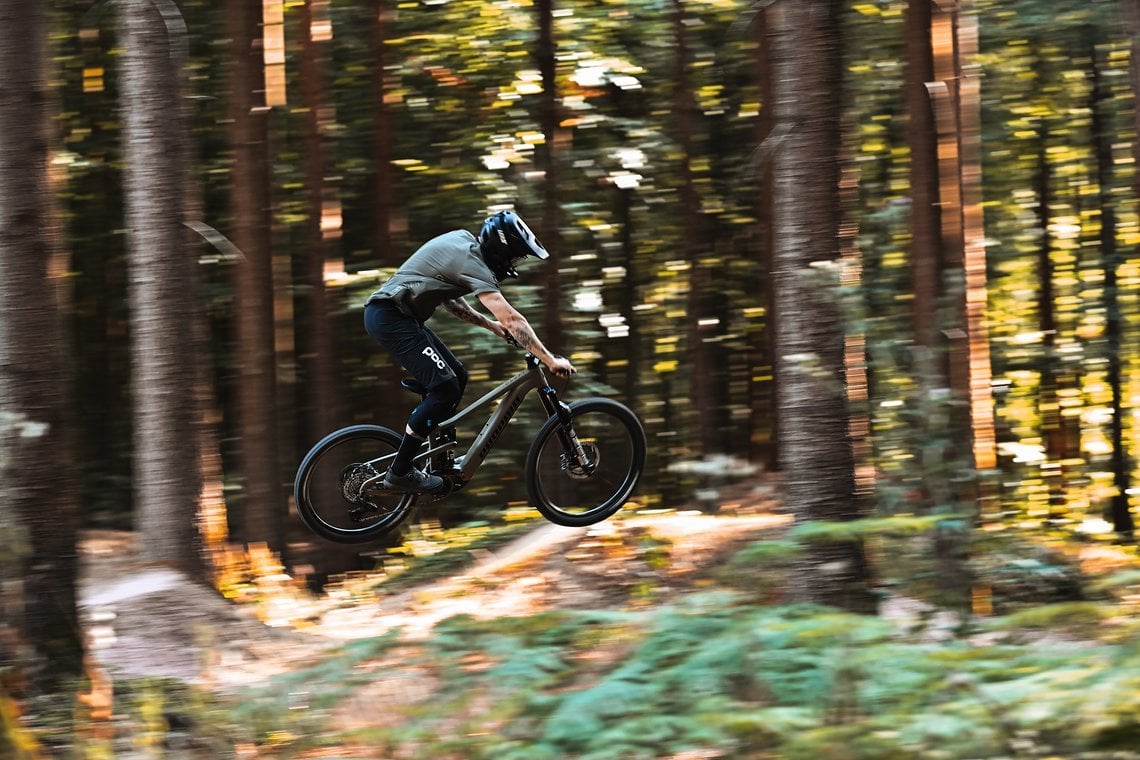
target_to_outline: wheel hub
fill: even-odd
[[[595,443],[582,443],[582,448],[586,455],[588,461],[583,463],[565,454],[562,455],[562,467],[569,477],[576,480],[584,480],[590,478],[595,472],[600,462],[600,451]]]
[[[340,482],[341,494],[345,500],[354,505],[360,504],[366,500],[362,492],[364,484],[371,479],[376,477],[380,474],[368,463],[354,463],[345,468],[341,473]]]

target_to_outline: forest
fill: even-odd
[[[753,758],[1140,758],[1140,556],[1134,539],[1140,472],[1140,0],[0,0],[0,757]],[[594,529],[559,529],[534,512],[520,468],[547,412],[528,397],[474,482],[445,502],[421,501],[409,522],[383,539],[350,547],[317,537],[297,518],[292,481],[306,452],[332,430],[359,423],[402,429],[416,398],[398,387],[406,373],[363,330],[363,303],[422,242],[506,208],[525,216],[552,256],[526,262],[502,290],[551,349],[577,365],[565,397],[613,397],[636,411],[649,440],[645,473],[625,509]],[[430,323],[469,371],[468,402],[524,368],[522,351],[440,311]]]

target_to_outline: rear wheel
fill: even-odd
[[[575,449],[568,450],[569,441],[559,417],[550,417],[540,430],[527,458],[526,477],[532,504],[545,518],[557,524],[574,527],[589,525],[610,517],[624,505],[635,489],[644,467],[646,452],[646,437],[642,425],[631,409],[616,401],[604,397],[579,400],[569,405],[572,429],[586,457],[583,462]]]
[[[402,437],[390,429],[378,426],[362,425],[341,429],[325,437],[312,448],[300,465],[294,483],[295,502],[300,516],[307,526],[316,533],[330,540],[341,543],[361,543],[372,540],[396,527],[407,516],[415,502],[415,495],[386,492],[376,487],[389,462],[376,461],[396,452]]]

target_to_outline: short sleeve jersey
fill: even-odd
[[[464,296],[501,291],[496,279],[483,259],[475,236],[465,230],[456,230],[431,239],[410,256],[384,285],[369,297],[368,302],[390,298],[406,314],[422,322],[426,321],[441,303]]]

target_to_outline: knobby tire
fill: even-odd
[[[557,416],[549,418],[540,430],[528,454],[525,469],[525,476],[532,505],[549,521],[563,526],[578,527],[594,524],[608,518],[621,509],[633,493],[644,469],[647,445],[644,429],[636,414],[625,405],[611,399],[598,397],[579,400],[569,405],[573,428],[588,451],[598,456],[597,469],[589,473],[562,467],[564,451],[561,420]]]
[[[397,527],[412,510],[416,497],[410,494],[384,495],[371,498],[371,503],[381,508],[375,510],[367,509],[363,518],[353,519],[350,512],[361,505],[348,502],[342,493],[339,477],[344,470],[355,462],[377,458],[392,453],[399,447],[402,436],[387,427],[368,425],[356,425],[333,432],[316,444],[306,455],[298,469],[294,484],[295,504],[301,519],[315,533],[334,542],[348,544],[364,543],[373,540]]]

